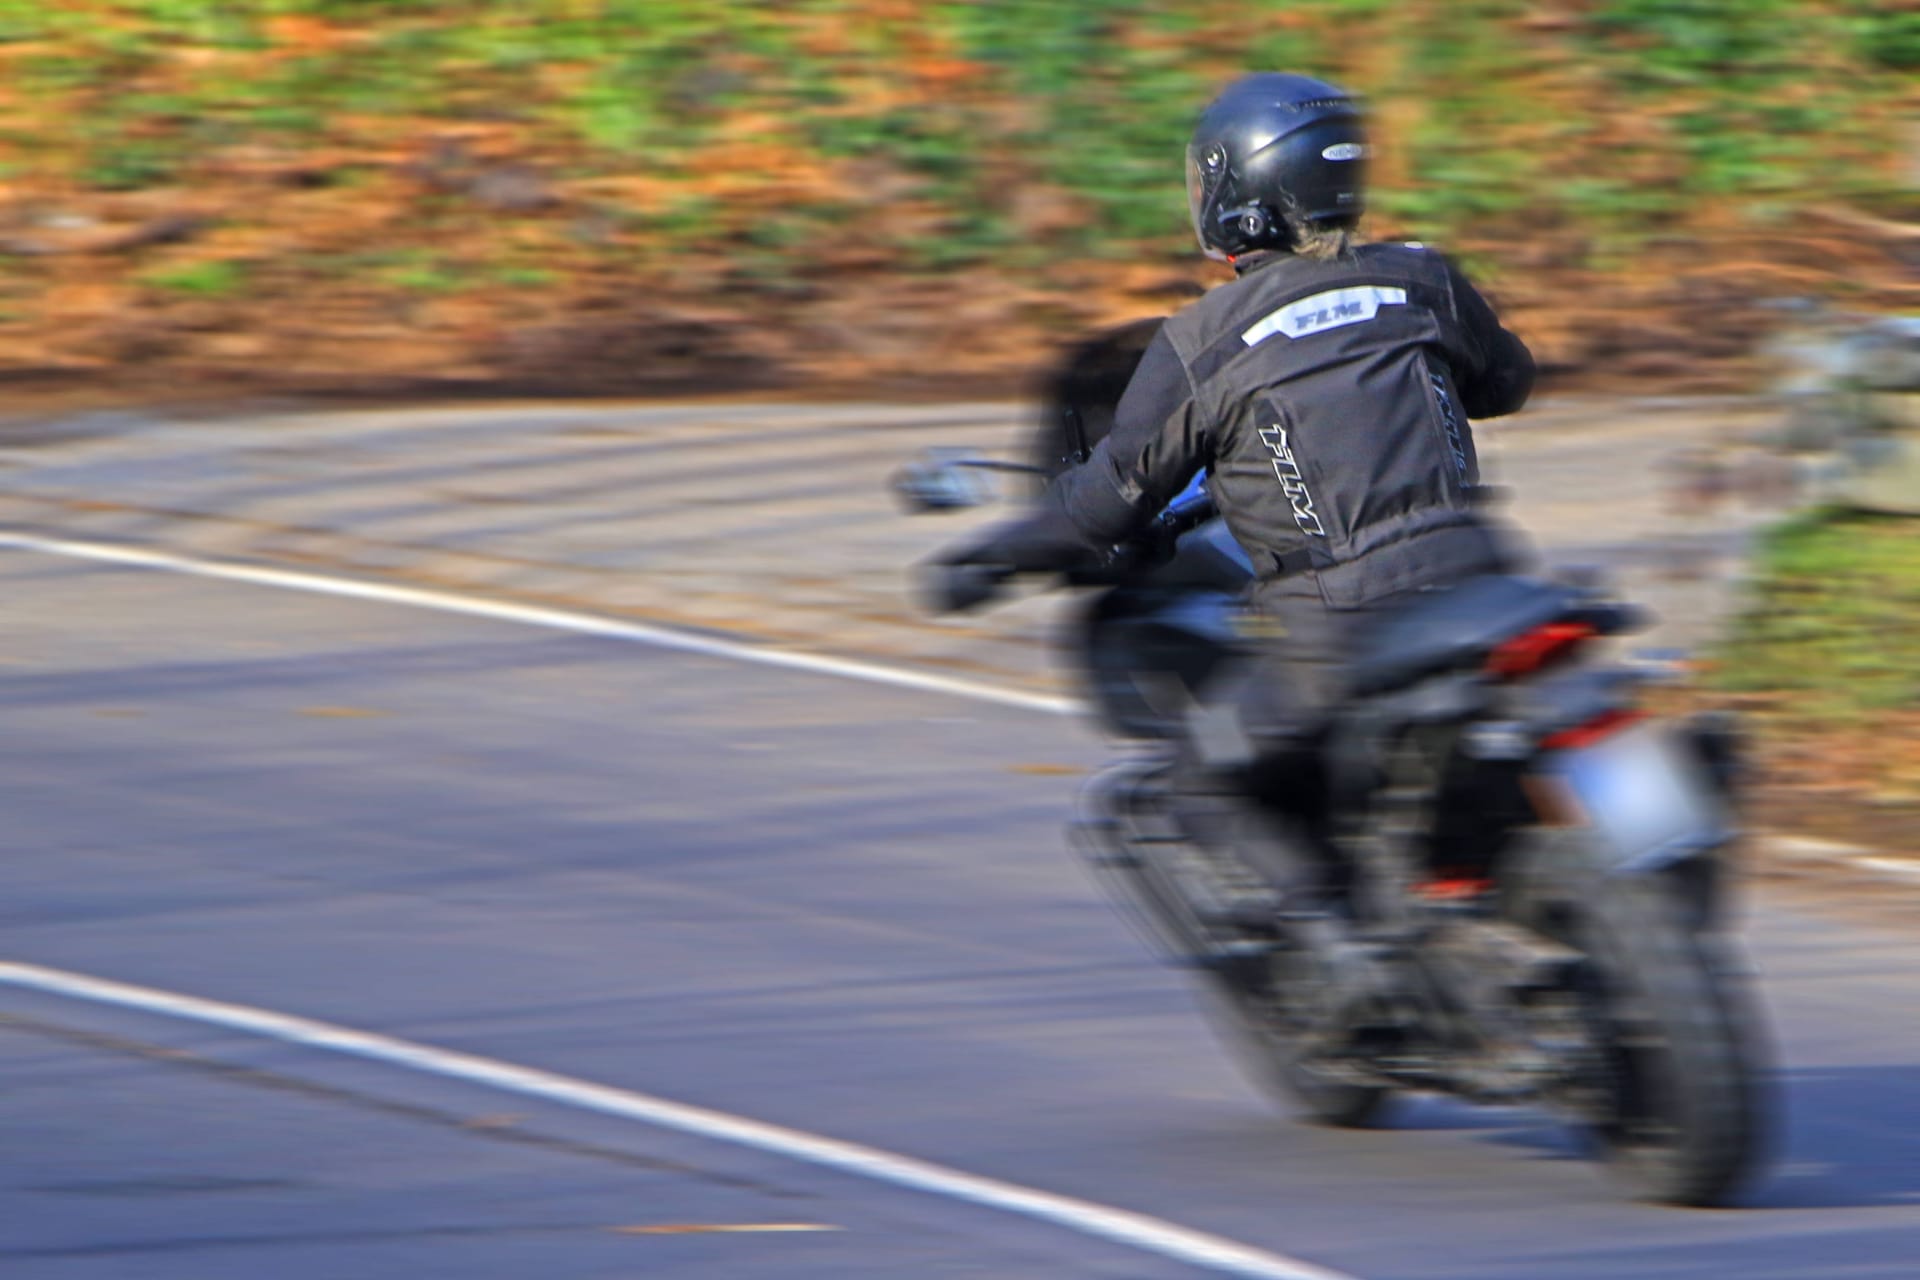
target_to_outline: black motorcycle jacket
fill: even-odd
[[[1266,579],[1309,574],[1326,606],[1348,610],[1408,589],[1499,569],[1510,563],[1493,526],[1477,512],[1479,473],[1469,419],[1511,413],[1525,403],[1534,377],[1532,357],[1464,277],[1438,253],[1410,245],[1373,243],[1332,261],[1267,254],[1242,264],[1243,273],[1168,320],[1143,357],[1116,414],[1114,427],[1086,463],[1061,475],[1047,491],[1040,516],[1012,539],[1022,554],[1049,554],[1073,540],[1097,546],[1123,542],[1162,509],[1203,466],[1226,524]]]

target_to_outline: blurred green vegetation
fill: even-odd
[[[1715,685],[1731,692],[1791,695],[1784,704],[1804,727],[1855,731],[1893,712],[1920,713],[1920,519],[1825,510],[1799,517],[1767,535],[1756,568],[1754,603],[1716,663]]]
[[[221,297],[238,292],[244,285],[246,278],[245,268],[241,264],[227,261],[206,261],[148,271],[141,278],[142,283],[154,288],[186,295],[206,297]]]
[[[1382,172],[1381,211],[1409,232],[1444,237],[1484,221],[1574,222],[1604,241],[1664,229],[1704,197],[1762,211],[1886,186],[1900,112],[1914,105],[1910,71],[1920,63],[1920,11],[1864,0],[1458,0],[1388,3],[1383,0],[965,0],[793,0],[782,5],[704,0],[0,0],[0,40],[19,46],[8,59],[17,96],[33,100],[41,128],[8,128],[8,148],[97,187],[122,191],[187,179],[194,159],[254,137],[311,142],[360,117],[515,124],[533,146],[561,149],[572,172],[660,171],[697,183],[706,145],[756,119],[764,141],[809,160],[887,165],[949,216],[922,249],[951,262],[1008,253],[1025,238],[1009,178],[1059,189],[1086,209],[1078,224],[1047,227],[1052,248],[1096,253],[1130,241],[1182,244],[1177,158],[1189,122],[1212,88],[1244,68],[1286,67],[1342,79],[1372,96],[1394,155]],[[670,230],[672,238],[722,237],[738,231],[725,213]],[[794,222],[804,243],[813,199],[752,216]]]
[[[0,0],[0,218],[124,221],[163,207],[205,211],[188,247],[165,238],[110,259],[68,260],[40,234],[25,277],[83,319],[110,311],[97,290],[111,285],[153,300],[151,273],[267,255],[288,269],[239,275],[230,290],[373,248],[413,253],[402,266],[320,274],[315,287],[441,296],[440,321],[482,335],[507,320],[455,316],[504,288],[519,316],[540,296],[560,309],[640,278],[652,287],[744,293],[796,308],[860,282],[962,272],[1085,302],[1088,259],[1197,271],[1181,193],[1181,151],[1191,120],[1216,87],[1251,69],[1293,69],[1332,78],[1367,95],[1376,121],[1375,232],[1445,243],[1499,285],[1525,280],[1529,308],[1592,303],[1596,276],[1657,293],[1673,267],[1635,262],[1643,245],[1698,245],[1758,271],[1755,292],[1871,288],[1874,263],[1741,241],[1789,225],[1801,211],[1849,206],[1907,217],[1920,66],[1920,8],[1874,0],[316,0]],[[1568,326],[1554,323],[1562,366],[1583,358]],[[59,363],[55,353],[7,349],[0,359]],[[1598,345],[1633,340],[1623,320]]]

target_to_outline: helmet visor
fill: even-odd
[[[1212,243],[1211,231],[1217,233],[1217,227],[1211,226],[1217,211],[1218,197],[1227,177],[1226,155],[1223,148],[1214,144],[1203,148],[1195,144],[1188,147],[1186,156],[1187,190],[1190,218],[1197,241],[1206,255],[1218,261],[1229,261],[1229,255]]]

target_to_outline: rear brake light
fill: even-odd
[[[1540,746],[1547,750],[1558,750],[1583,748],[1634,725],[1647,717],[1643,711],[1616,709],[1604,713],[1580,725],[1552,734],[1541,741]]]
[[[1429,902],[1462,902],[1477,899],[1492,889],[1494,882],[1489,878],[1482,876],[1445,876],[1417,883],[1413,889],[1416,895]]]
[[[1565,657],[1598,633],[1593,625],[1586,623],[1555,623],[1542,626],[1503,642],[1489,653],[1484,669],[1489,674],[1506,680],[1531,674]]]

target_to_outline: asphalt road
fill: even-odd
[[[1029,403],[813,405],[720,400],[688,403],[483,405],[297,413],[239,412],[203,421],[162,412],[90,415],[37,422],[0,419],[0,528],[270,564],[319,565],[360,575],[745,634],[824,653],[873,658],[1046,690],[1058,688],[1051,640],[1067,606],[1058,594],[1033,593],[988,612],[931,621],[907,595],[905,566],[970,539],[1011,514],[1022,484],[1001,485],[1009,501],[933,519],[905,519],[889,487],[895,471],[930,447],[958,447],[997,457],[1023,457],[1040,410]],[[1780,508],[1740,499],[1674,502],[1679,457],[1726,452],[1779,414],[1766,404],[1686,400],[1549,403],[1475,427],[1486,475],[1516,496],[1510,511],[1550,566],[1593,565],[1662,620],[1635,647],[1692,648],[1712,638],[1738,600],[1734,588],[1751,534]]]
[[[788,1126],[1156,1217],[1374,1280],[1592,1280],[1715,1277],[1905,1279],[1920,1271],[1920,948],[1891,931],[1761,900],[1747,930],[1781,1042],[1785,1137],[1774,1172],[1741,1209],[1701,1214],[1628,1205],[1543,1117],[1419,1101],[1383,1132],[1335,1133],[1296,1125],[1241,1083],[1211,1038],[1179,976],[1156,968],[1061,849],[1073,779],[1102,749],[1071,721],[1031,712],[511,625],[13,552],[0,554],[0,803],[9,845],[0,866],[0,957],[315,1018]],[[188,1022],[0,986],[0,1271],[11,1280],[380,1277],[1172,1277],[1205,1274],[1191,1266],[1017,1216],[643,1124]]]

